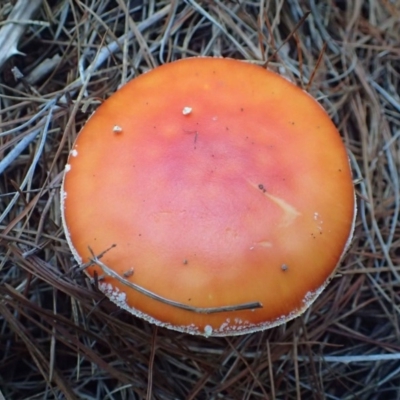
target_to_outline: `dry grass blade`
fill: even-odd
[[[6,21],[0,24],[2,27],[0,30],[0,70],[1,70],[5,62],[11,57],[18,54],[23,54],[18,51],[17,46],[21,37],[29,24],[35,23],[31,19],[32,17],[37,11],[41,5],[42,0],[31,0],[27,4],[25,0],[18,0],[16,4],[15,4]]]
[[[215,1],[201,0],[93,0],[15,1],[0,1],[0,230],[0,399],[173,399],[372,399],[400,399],[400,74],[400,7],[397,1],[334,2],[266,0]],[[349,151],[357,188],[359,209],[354,242],[337,275],[308,312],[288,325],[255,334],[227,339],[195,337],[154,327],[117,309],[92,284],[73,261],[61,228],[59,189],[67,156],[79,129],[98,105],[125,82],[163,62],[197,55],[224,56],[246,60],[278,71],[316,96],[338,126]],[[18,48],[25,56],[15,55]]]
[[[152,399],[153,379],[153,372],[154,360],[156,352],[156,340],[157,336],[158,328],[156,325],[153,329],[153,337],[151,345],[151,351],[149,363],[148,378],[147,392],[146,396],[146,400],[150,400]]]

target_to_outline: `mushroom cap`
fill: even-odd
[[[217,58],[190,58],[163,65],[130,81],[102,104],[84,126],[77,138],[69,157],[62,188],[62,214],[67,240],[78,263],[97,262],[86,269],[87,274],[100,276],[99,287],[115,303],[134,314],[156,324],[187,333],[220,336],[248,333],[279,325],[301,314],[324,289],[349,245],[354,227],[356,210],[351,171],[345,147],[336,128],[320,104],[304,91],[280,76],[261,67],[237,60]],[[146,289],[150,295],[136,289]]]

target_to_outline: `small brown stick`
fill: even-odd
[[[70,274],[68,273],[74,272],[74,277],[75,275],[75,274],[81,272],[85,270],[89,267],[95,265],[95,261],[94,263],[91,259],[90,261],[79,266],[71,268],[71,270],[65,273],[64,276],[66,276]],[[107,252],[117,246],[114,244],[102,252],[97,256],[98,259],[102,258]]]
[[[293,36],[296,42],[297,48],[298,57],[299,67],[299,72],[300,82],[302,87],[302,89],[304,84],[303,81],[303,57],[300,39],[297,33],[296,32]]]
[[[316,74],[316,73],[321,62],[327,46],[327,45],[326,41],[323,45],[316,64],[314,69],[312,73],[309,81],[306,87],[306,91],[308,91]]]
[[[264,68],[267,68],[269,63],[275,56],[284,45],[289,41],[299,28],[304,22],[307,18],[310,13],[310,11],[307,11],[302,17],[298,23],[295,26],[293,30],[288,36],[281,44],[272,54],[263,65]]]
[[[156,342],[158,330],[158,326],[154,326],[153,331],[152,343],[150,357],[149,361],[148,378],[148,382],[146,400],[150,400],[153,398],[152,395],[153,371],[155,354],[156,350]]]

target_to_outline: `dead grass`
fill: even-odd
[[[389,0],[352,1],[204,0],[147,1],[133,0],[43,0],[37,14],[17,16],[27,27],[20,35],[7,36],[6,45],[17,46],[26,56],[14,55],[3,62],[0,85],[0,389],[8,399],[400,399],[400,180],[400,4]],[[260,333],[224,339],[195,337],[156,328],[121,311],[108,301],[79,273],[74,273],[74,265],[61,228],[58,191],[67,154],[80,127],[99,103],[129,79],[164,62],[196,55],[229,56],[265,64],[291,77],[322,102],[339,128],[351,155],[357,187],[359,210],[354,243],[335,279],[306,314],[282,327]],[[0,27],[6,27],[5,20],[17,2],[8,0],[0,2]],[[295,33],[294,28],[309,9],[310,13]]]

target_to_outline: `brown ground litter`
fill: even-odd
[[[6,399],[366,399],[400,399],[400,95],[400,1],[393,0],[346,1],[288,0],[130,0],[1,0],[0,7],[0,391]],[[88,281],[73,261],[61,227],[59,188],[66,159],[77,132],[98,104],[131,78],[165,62],[196,55],[227,56],[263,64],[288,76],[320,100],[339,128],[348,149],[354,171],[359,207],[354,242],[335,278],[307,313],[286,325],[256,334],[227,338],[204,338],[158,329],[117,309]]]

